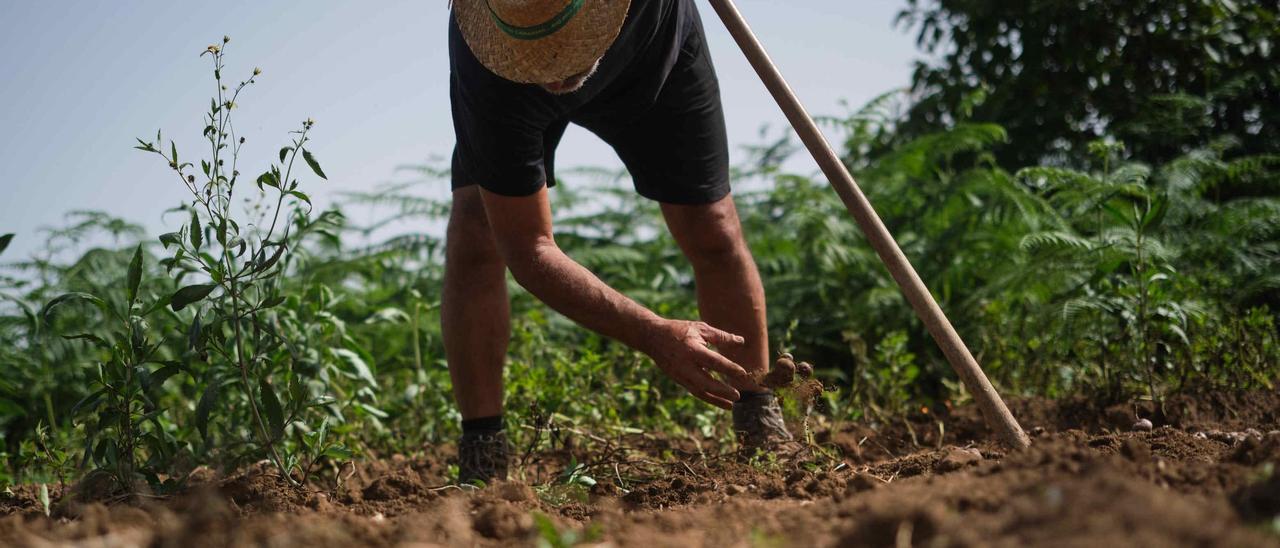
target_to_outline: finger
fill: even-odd
[[[696,349],[696,353],[699,363],[703,368],[721,373],[738,380],[746,380],[750,379],[749,373],[742,367],[726,357],[714,351],[707,349]]]
[[[732,410],[733,406],[733,402],[708,393],[702,393],[700,394],[693,394],[698,398],[714,406],[727,410]]]
[[[687,390],[695,397],[708,403],[723,409],[731,409],[736,397],[731,400],[707,391],[704,383],[700,380],[693,379],[690,374],[683,370],[674,370],[669,373],[670,377]]]
[[[746,345],[745,338],[719,329],[705,323],[699,322],[699,334],[708,342],[720,348],[733,347],[741,347]]]
[[[731,386],[711,376],[707,371],[695,367],[690,369],[688,375],[695,387],[695,392],[704,392],[731,402],[740,399],[740,395],[738,391]]]

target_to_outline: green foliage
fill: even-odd
[[[204,54],[211,55],[217,92],[205,117],[204,139],[208,142],[210,158],[201,159],[198,175],[193,164],[180,162],[176,145],[171,141],[166,156],[159,133],[155,142],[139,141],[138,149],[161,156],[191,193],[190,223],[178,232],[159,238],[171,256],[163,262],[167,273],[184,284],[169,298],[169,307],[176,313],[190,307],[196,311],[180,320],[185,325],[179,353],[197,381],[192,392],[200,394],[192,422],[199,433],[198,453],[227,452],[218,458],[231,462],[268,457],[288,480],[304,481],[321,458],[346,458],[351,452],[330,437],[329,419],[342,419],[348,406],[356,406],[368,413],[381,414],[372,404],[375,380],[360,356],[341,345],[341,325],[305,321],[301,314],[323,312],[328,303],[324,287],[306,283],[286,285],[284,274],[297,259],[292,251],[314,234],[324,234],[336,221],[336,213],[310,218],[310,198],[300,190],[293,167],[300,157],[320,179],[326,176],[308,146],[313,120],[303,122],[288,145],[279,150],[279,163],[274,163],[254,180],[258,191],[245,212],[236,211],[239,157],[246,138],[237,138],[232,116],[241,92],[255,83],[260,70],[228,91],[223,79],[226,40],[220,45],[210,46]],[[328,374],[351,375],[359,381],[355,394],[332,394]],[[306,298],[313,292],[321,293],[319,301]]]
[[[205,119],[206,158],[181,161],[177,142],[139,140],[137,148],[161,158],[192,196],[176,210],[183,228],[150,241],[135,225],[97,212],[72,212],[65,228],[48,231],[37,256],[7,266],[16,275],[0,277],[0,482],[50,482],[98,470],[112,476],[121,490],[172,490],[198,464],[231,468],[268,458],[292,482],[334,472],[343,461],[363,454],[411,453],[456,435],[458,429],[439,325],[443,241],[422,227],[441,227],[449,214],[449,201],[423,197],[446,187],[447,170],[412,167],[413,179],[342,197],[342,208],[313,213],[298,172],[327,177],[309,148],[312,121],[304,122],[256,178],[242,177],[232,115],[239,95],[259,74],[223,90],[224,43],[209,47],[217,89]],[[843,133],[846,160],[884,221],[992,379],[1003,391],[1051,396],[1082,392],[1108,399],[1156,397],[1175,390],[1273,387],[1280,369],[1275,311],[1280,309],[1280,156],[1248,149],[1236,138],[1197,133],[1197,147],[1167,160],[1109,136],[1072,148],[1070,161],[1044,166],[1001,163],[999,151],[1020,137],[1003,127],[968,117],[925,131],[899,132],[911,116],[905,94],[892,93],[845,117],[823,120]],[[734,198],[768,295],[771,346],[818,364],[817,376],[830,387],[818,410],[840,418],[886,419],[930,404],[964,400],[959,382],[826,182],[780,168],[797,146],[785,135],[749,148],[736,169]],[[506,371],[507,415],[519,459],[548,448],[573,454],[582,442],[606,447],[624,436],[653,432],[729,441],[724,414],[689,397],[641,354],[583,329],[545,307],[509,280],[513,330]],[[697,318],[693,276],[654,204],[635,195],[624,172],[569,170],[554,192],[557,242],[570,255],[617,289],[666,317]],[[583,496],[601,472],[593,462],[573,460],[541,493],[560,502]],[[963,112],[976,114],[994,89],[967,97]],[[574,542],[566,533],[539,525],[546,543]],[[354,209],[371,222],[357,226],[345,214]]]
[[[138,244],[127,267],[123,299],[117,304],[87,293],[68,293],[52,299],[39,314],[47,326],[56,307],[64,303],[83,301],[93,304],[101,315],[101,322],[110,327],[105,337],[89,333],[62,335],[67,340],[82,340],[94,347],[98,356],[87,387],[91,392],[78,401],[69,411],[69,415],[84,421],[83,460],[110,474],[117,489],[132,491],[147,483],[152,491],[165,492],[177,484],[171,479],[161,481],[160,476],[180,450],[177,440],[168,433],[163,417],[167,409],[156,404],[165,381],[183,371],[181,364],[164,359],[160,342],[151,339],[148,318],[162,308],[163,300],[144,305],[138,298],[142,275],[144,252]]]
[[[1206,145],[1218,135],[1231,135],[1244,141],[1238,154],[1251,155],[1273,151],[1280,131],[1280,77],[1276,70],[1280,10],[1274,2],[1240,2],[1233,0],[1166,0],[1061,2],[1054,0],[1015,2],[956,0],[908,0],[909,6],[899,15],[899,22],[917,31],[917,43],[939,61],[917,63],[912,86],[919,98],[901,129],[906,139],[969,120],[997,123],[1008,130],[1011,140],[998,151],[1003,165],[1030,166],[1047,159],[1056,165],[1083,161],[1088,142],[1110,135],[1125,141],[1139,157],[1159,164]]]

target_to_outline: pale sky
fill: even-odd
[[[40,243],[37,227],[58,225],[68,210],[99,209],[145,225],[153,235],[167,230],[160,213],[188,198],[185,190],[157,158],[132,149],[135,137],[153,136],[160,128],[193,158],[201,151],[201,118],[213,89],[209,60],[198,53],[229,34],[227,78],[246,78],[255,66],[264,69],[258,84],[242,95],[237,116],[239,133],[248,137],[241,172],[258,173],[304,118],[316,119],[311,147],[329,176],[329,182],[303,183],[322,209],[339,191],[365,189],[398,178],[396,167],[446,157],[454,145],[447,90],[446,4],[445,0],[309,1],[0,0],[0,232],[19,234],[0,263],[28,255]],[[915,57],[913,35],[892,25],[905,0],[738,0],[739,7],[808,109],[815,114],[842,114],[841,99],[856,107],[881,93],[908,85]],[[698,0],[721,85],[731,147],[755,143],[762,124],[778,128],[785,120],[705,0]],[[621,166],[611,149],[580,128],[572,127],[558,149],[557,166]],[[817,171],[806,156],[793,168]],[[447,183],[441,183],[438,196],[448,195]]]

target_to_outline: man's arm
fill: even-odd
[[[549,306],[587,328],[620,341],[650,356],[661,369],[700,399],[723,408],[730,408],[739,395],[735,389],[710,375],[708,371],[716,371],[734,378],[747,378],[747,373],[743,368],[706,346],[711,343],[721,347],[744,344],[744,338],[714,328],[706,323],[664,319],[608,286],[586,269],[563,253],[554,241],[547,189],[544,187],[535,194],[524,197],[507,197],[481,189],[487,217],[500,253],[516,280],[525,288]]]

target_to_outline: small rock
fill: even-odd
[[[746,492],[747,488],[743,486],[734,484],[731,484],[726,487],[726,491],[729,495],[733,495],[735,496],[740,495]]]
[[[375,523],[385,523],[387,519],[383,513],[378,512],[371,516],[371,520]]]
[[[1200,440],[1205,440],[1209,439],[1205,432],[1197,432],[1193,434],[1193,437]]]
[[[858,492],[874,490],[884,485],[884,481],[868,473],[859,473],[850,478],[846,486],[846,492],[850,494]]]
[[[967,466],[981,461],[983,458],[980,452],[975,449],[953,448],[938,462],[937,467],[938,471],[947,472],[961,469]]]
[[[1038,437],[1043,435],[1046,433],[1046,429],[1041,426],[1036,426],[1030,429],[1029,434],[1034,437]]]
[[[1153,428],[1153,424],[1149,419],[1143,418],[1135,422],[1132,427],[1132,430],[1137,431],[1151,431]]]

